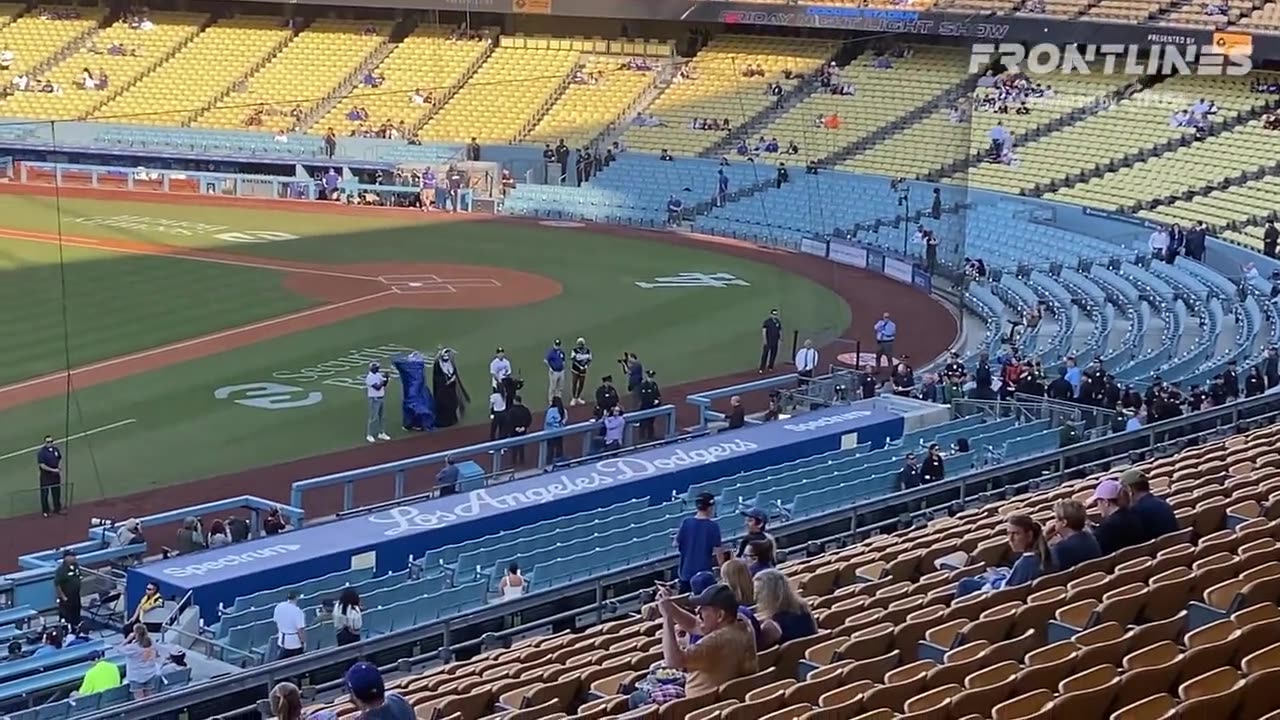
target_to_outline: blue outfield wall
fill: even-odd
[[[866,443],[878,447],[903,435],[903,418],[862,402],[805,414],[801,417],[702,437],[521,480],[303,528],[288,533],[146,564],[129,570],[126,584],[129,607],[135,606],[148,582],[157,582],[164,596],[183,597],[190,591],[206,623],[216,622],[218,604],[231,605],[238,596],[297,583],[327,574],[372,566],[377,574],[405,570],[411,557],[421,558],[427,551],[555,518],[646,496],[651,503],[665,502],[699,482]]]

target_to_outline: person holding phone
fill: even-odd
[[[368,372],[365,379],[368,402],[367,429],[366,441],[371,444],[379,440],[391,440],[390,436],[385,433],[383,419],[386,387],[389,382],[389,375],[380,369],[379,363],[375,362],[370,363]]]

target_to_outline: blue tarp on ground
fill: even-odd
[[[164,595],[180,597],[191,591],[207,622],[215,622],[218,602],[230,606],[237,597],[359,567],[375,566],[378,574],[405,569],[410,556],[421,558],[427,551],[553,518],[647,496],[652,504],[662,502],[700,482],[869,442],[875,448],[903,434],[903,418],[862,403],[807,413],[798,418],[714,434],[452,496],[443,497],[304,528],[283,534],[148,564],[129,570],[127,588],[130,608],[134,605],[148,582],[157,582]]]

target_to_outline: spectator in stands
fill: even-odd
[[[1268,219],[1264,227],[1263,236],[1263,253],[1268,257],[1273,259],[1277,258],[1277,247],[1280,246],[1280,229],[1277,228],[1274,219]]]
[[[31,656],[38,657],[55,653],[63,648],[63,639],[62,634],[57,628],[46,631],[42,636],[40,645]]]
[[[1008,517],[1007,522],[1008,544],[1017,558],[1011,568],[996,567],[988,569],[982,576],[963,578],[956,589],[956,597],[960,598],[978,592],[986,592],[1030,583],[1053,568],[1051,555],[1041,526],[1028,515],[1016,514]]]
[[[1094,491],[1091,502],[1096,504],[1103,518],[1102,522],[1095,527],[1094,534],[1104,555],[1144,542],[1147,538],[1141,519],[1131,508],[1129,495],[1123,484],[1117,478],[1108,478],[1102,480]]]
[[[1084,562],[1098,558],[1102,553],[1097,541],[1087,527],[1087,512],[1083,504],[1075,500],[1064,499],[1054,503],[1054,521],[1046,530],[1046,536],[1050,545],[1054,571],[1066,571]]]
[[[346,684],[351,700],[362,713],[357,717],[363,720],[416,720],[414,709],[403,697],[394,692],[387,692],[383,678],[375,665],[361,661],[352,666],[345,675]]]
[[[1174,512],[1167,501],[1151,493],[1149,482],[1142,470],[1135,468],[1128,468],[1120,474],[1120,479],[1128,493],[1133,514],[1139,519],[1146,539],[1150,540],[1178,531],[1180,527]]]
[[[7,653],[4,659],[5,662],[10,662],[23,659],[25,656],[23,650],[22,642],[18,640],[14,640],[9,643],[7,647]]]
[[[672,596],[666,588],[660,589],[658,603],[663,619],[662,640],[663,660],[666,667],[686,673],[684,696],[695,697],[714,693],[719,686],[731,680],[757,672],[756,645],[750,625],[739,613],[739,599],[727,585],[717,584],[690,599],[696,610],[699,641],[686,649],[680,647],[676,637],[676,614]],[[637,707],[651,703],[650,697],[632,697],[631,706]]]
[[[759,573],[776,567],[775,546],[772,538],[748,542],[742,557],[753,577]]]
[[[9,71],[15,58],[14,52],[6,47],[2,50],[0,50],[0,71]]]
[[[661,151],[659,160],[663,161],[672,162],[674,159],[670,152],[664,147]]]
[[[134,699],[142,699],[155,693],[158,686],[160,659],[159,651],[144,625],[136,624],[129,639],[118,648],[126,661],[125,675],[128,681]]]
[[[230,543],[230,538],[223,520],[219,519],[215,519],[212,523],[208,532],[207,545],[210,548],[220,547]]]
[[[250,534],[250,527],[248,522],[245,518],[232,515],[227,521],[228,530],[230,539],[232,543],[242,542],[248,539]]]
[[[513,562],[506,568],[506,573],[500,581],[498,585],[498,595],[500,600],[508,600],[520,597],[526,591],[526,582],[521,573],[519,565]]]
[[[817,634],[818,629],[813,614],[808,606],[791,585],[783,573],[771,568],[755,575],[754,584],[757,617],[761,625],[762,641],[756,649],[761,650]]]
[[[362,611],[360,598],[358,592],[352,587],[347,587],[342,592],[333,612],[332,618],[335,629],[337,645],[342,646],[355,643],[361,639],[362,619]]]
[[[1203,261],[1206,247],[1206,241],[1208,230],[1206,225],[1203,221],[1197,220],[1187,232],[1185,242],[1185,254],[1191,259],[1197,261]]]
[[[269,703],[271,714],[278,720],[338,720],[337,714],[329,710],[324,710],[308,714],[304,718],[303,711],[303,702],[298,687],[292,683],[282,682],[275,685],[272,689],[269,696]]]
[[[744,518],[745,534],[739,543],[737,554],[740,558],[745,556],[751,543],[758,542],[767,542],[772,543],[773,539],[766,531],[768,516],[763,510],[752,508],[742,512]]]
[[[1139,408],[1130,415],[1126,421],[1123,428],[1125,432],[1131,432],[1139,430],[1146,424],[1147,416],[1147,412],[1145,408]]]
[[[671,194],[667,202],[667,224],[673,226],[679,224],[683,206],[682,200],[674,194]]]
[[[898,489],[905,490],[917,487],[922,483],[921,470],[919,466],[916,454],[913,452],[908,452],[904,460],[904,464],[897,474]]]
[[[162,629],[160,623],[148,622],[144,619],[149,612],[164,606],[164,599],[159,590],[158,585],[154,582],[148,582],[145,589],[128,622],[123,628],[126,635],[130,634],[134,625],[145,624],[149,632],[158,632]]]
[[[909,397],[912,393],[915,387],[915,380],[914,373],[910,366],[905,362],[899,362],[891,375],[891,380],[893,388],[893,394],[900,397]]]
[[[86,644],[92,641],[92,637],[87,623],[83,621],[73,629],[70,635],[65,641],[63,647],[67,648],[76,646]]]
[[[931,443],[928,447],[926,456],[921,467],[921,479],[923,483],[930,484],[942,481],[945,477],[945,469],[940,447],[937,443]]]
[[[271,536],[284,532],[288,530],[288,525],[284,519],[280,508],[276,507],[272,507],[263,521],[263,530],[266,535]]]
[[[287,592],[286,599],[275,606],[273,613],[273,618],[277,631],[274,643],[278,659],[287,659],[305,653],[306,633],[306,620],[304,611],[297,604],[299,593],[295,588]]]
[[[778,190],[789,181],[789,172],[784,162],[779,162],[776,171],[775,186]]]
[[[1249,398],[1258,396],[1264,393],[1266,389],[1266,381],[1262,373],[1260,366],[1254,365],[1248,372],[1245,381],[1245,396]]]
[[[730,398],[730,411],[727,417],[728,425],[728,429],[737,429],[745,426],[745,411],[742,404],[742,400],[740,396],[735,395]]]
[[[181,554],[186,554],[198,551],[206,548],[203,532],[198,518],[192,516],[184,519],[182,527],[177,532],[176,551]]]
[[[695,500],[695,516],[683,519],[674,539],[674,545],[678,550],[680,555],[678,574],[680,591],[686,593],[690,591],[689,580],[699,572],[712,571],[716,564],[715,559],[722,544],[720,528],[715,519],[715,496],[705,492],[698,495]]]
[[[122,684],[120,670],[116,662],[107,660],[104,652],[100,651],[93,656],[93,663],[86,672],[78,689],[71,694],[71,698],[74,699],[108,691],[118,687]]]

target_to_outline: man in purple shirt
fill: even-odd
[[[423,212],[428,212],[433,203],[434,205],[437,180],[434,171],[428,166],[422,174],[420,181],[420,204]]]
[[[603,420],[605,432],[605,451],[614,451],[622,447],[624,433],[626,422],[623,416],[622,409],[615,406],[610,413],[605,416]]]
[[[334,168],[329,168],[323,177],[322,182],[325,194],[325,199],[334,200],[338,200],[338,185],[341,178]]]
[[[555,397],[562,397],[566,355],[562,348],[560,339],[555,339],[552,347],[548,352],[545,359],[549,374],[548,405],[550,405]]]

